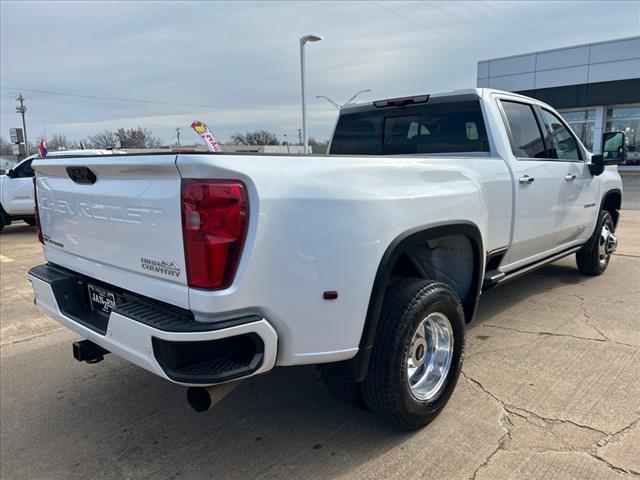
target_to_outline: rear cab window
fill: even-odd
[[[449,99],[438,98],[435,102],[428,101],[423,104],[377,108],[371,106],[359,111],[342,113],[335,130],[330,150],[331,154],[373,155],[465,153],[490,152],[490,147],[479,98],[459,99],[452,97]]]

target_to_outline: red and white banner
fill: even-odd
[[[203,139],[211,152],[219,152],[220,150],[219,144],[207,126],[207,125],[202,122],[198,121],[194,121],[191,126]]]

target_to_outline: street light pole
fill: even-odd
[[[337,109],[339,110],[342,109],[342,105],[339,104],[328,97],[323,95],[320,95],[315,97],[319,99],[321,98],[326,100],[327,101]]]
[[[322,95],[316,96],[315,98],[321,99],[320,98],[324,99],[330,103],[336,108],[340,110],[345,106],[353,102],[354,99],[359,95],[366,92],[370,92],[372,90],[370,89],[365,89],[367,90],[362,90],[358,92],[354,95],[348,100],[346,101],[344,105],[341,105],[334,101],[330,98],[326,96]]]
[[[300,38],[300,54],[301,76],[301,85],[302,107],[302,122],[303,144],[303,153],[308,154],[308,146],[306,124],[306,112],[305,89],[305,44],[308,42],[316,42],[322,40],[322,37],[315,35],[306,35]]]
[[[358,96],[363,93],[370,92],[371,92],[371,89],[366,89],[358,92],[345,102],[345,105],[352,103],[355,99]]]

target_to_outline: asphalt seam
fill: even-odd
[[[639,349],[640,345],[629,344],[612,340],[594,338],[584,337],[568,334],[564,334],[546,331],[531,331],[519,329],[511,327],[487,324],[482,324],[483,328],[494,328],[507,330],[511,331],[515,331],[521,333],[542,336],[553,336],[570,338],[588,341],[592,341],[604,343],[611,343],[623,346]]]
[[[501,436],[496,447],[486,459],[477,467],[469,478],[471,480],[476,480],[477,475],[482,468],[486,467],[497,453],[505,448],[512,439],[512,433],[514,426],[509,416],[511,414],[537,426],[541,425],[531,421],[531,417],[541,421],[547,431],[549,424],[560,424],[565,423],[594,432],[605,437],[594,443],[589,450],[570,447],[562,449],[544,449],[535,453],[553,452],[568,453],[572,452],[587,455],[601,463],[611,470],[619,474],[631,475],[635,477],[640,477],[640,472],[622,467],[616,465],[602,457],[598,451],[613,441],[617,441],[627,433],[637,426],[640,421],[640,416],[628,425],[615,432],[611,433],[570,420],[550,417],[544,417],[536,413],[515,405],[508,404],[496,396],[479,381],[468,375],[465,371],[461,371],[461,375],[498,403],[506,414],[509,427],[504,427],[506,422],[502,421],[503,427],[507,430],[505,434]],[[536,450],[529,447],[530,452]]]
[[[579,300],[583,315],[585,318],[585,324],[600,334],[607,342],[612,342],[610,338],[603,332],[598,328],[590,323],[591,316],[588,312],[588,308],[587,307],[585,298],[576,294],[572,295]],[[614,340],[613,343],[617,343]]]
[[[500,399],[490,391],[479,381],[468,375],[466,372],[462,371],[461,374],[467,379],[479,387],[482,391],[490,396],[503,407],[504,410],[512,414],[529,421],[529,416],[533,417],[544,422],[551,423],[568,423],[579,428],[583,428],[608,437],[611,433],[586,425],[581,424],[571,420],[556,418],[542,416],[534,412],[518,406],[506,403]]]
[[[630,258],[640,258],[640,255],[627,254],[615,253],[614,256],[620,256]]]
[[[503,450],[507,443],[512,440],[511,433],[512,427],[513,429],[513,425],[507,413],[507,415],[500,419],[503,427],[506,431],[499,439],[496,447],[479,466],[475,469],[473,473],[469,478],[472,480],[476,480],[477,475],[480,470],[488,465],[493,457],[500,451]],[[511,426],[505,427],[504,423],[507,423]]]
[[[44,333],[31,335],[33,336],[24,337],[3,343],[0,343],[0,348],[16,344],[24,343],[40,338],[45,337],[66,329],[63,327],[58,327]]]

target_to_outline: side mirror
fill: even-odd
[[[589,167],[592,175],[599,175],[604,172],[604,167],[610,165],[616,165],[624,163],[627,158],[627,150],[626,133],[619,131],[614,131],[610,132],[604,132],[602,140],[602,154],[596,154],[592,155]]]
[[[13,178],[14,178],[15,174],[13,170],[14,169],[9,169],[6,174],[8,177]]]
[[[614,132],[605,132],[603,135],[603,139],[602,143],[603,147],[603,156],[604,164],[607,165],[619,164],[625,162],[627,157],[627,142],[625,133],[620,131],[616,131]]]

